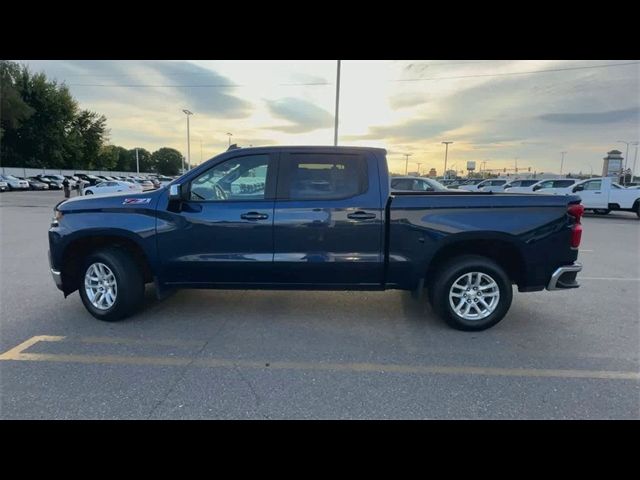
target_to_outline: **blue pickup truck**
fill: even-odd
[[[581,265],[576,263],[582,228],[580,222],[583,209],[578,196],[445,192],[391,192],[385,150],[373,147],[310,147],[232,148],[190,171],[166,187],[143,193],[69,199],[57,204],[49,234],[51,272],[57,286],[66,296],[78,289],[86,309],[99,320],[114,321],[130,316],[142,303],[146,283],[153,283],[160,298],[176,288],[373,290],[400,289],[413,291],[419,299],[425,291],[434,311],[453,327],[463,330],[483,330],[499,322],[511,307],[513,284],[522,292],[576,288]]]

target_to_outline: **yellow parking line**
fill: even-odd
[[[82,343],[129,345],[154,345],[180,347],[201,347],[206,343],[202,341],[188,340],[140,339],[136,339],[117,337],[81,337],[79,338],[69,338],[68,341],[74,341]]]
[[[0,355],[0,360],[13,360],[20,356],[22,351],[23,351],[37,343],[43,341],[62,341],[67,337],[61,336],[42,336],[34,336]]]
[[[61,341],[66,337],[37,336],[0,355],[0,360],[94,364],[155,366],[183,366],[190,365],[207,368],[237,368],[291,370],[301,370],[343,372],[421,374],[470,375],[518,377],[575,378],[621,380],[640,380],[640,372],[562,369],[509,368],[462,366],[416,365],[361,363],[343,363],[263,361],[205,358],[136,356],[59,354],[39,354],[21,353],[27,348],[41,341]]]

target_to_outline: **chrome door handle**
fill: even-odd
[[[369,213],[362,211],[358,211],[347,215],[348,219],[360,220],[364,220],[373,219],[377,218],[375,214]]]
[[[242,219],[254,221],[257,220],[261,220],[268,219],[268,215],[263,213],[255,212],[249,212],[239,215]]]

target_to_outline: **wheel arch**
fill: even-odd
[[[113,247],[125,250],[130,254],[142,272],[145,283],[153,282],[154,272],[150,258],[141,244],[129,234],[121,232],[93,232],[70,240],[65,246],[61,254],[60,270],[62,274],[63,286],[63,291],[66,297],[78,288],[82,265],[87,255],[104,248]]]
[[[478,235],[474,234],[468,235],[462,234],[454,236],[437,250],[430,259],[425,269],[425,279],[427,284],[436,277],[439,270],[453,258],[466,255],[478,255],[491,259],[504,269],[511,281],[518,285],[523,284],[526,274],[526,264],[520,247],[512,236],[495,232],[484,232]]]

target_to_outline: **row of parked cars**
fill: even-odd
[[[65,179],[68,183],[70,189],[82,189],[83,194],[93,194],[122,191],[117,188],[135,186],[131,190],[142,191],[152,190],[168,184],[178,177],[173,177],[158,175],[134,176],[111,176],[76,173],[75,175],[39,175],[28,177],[0,174],[0,191],[15,190],[63,190]]]
[[[640,219],[640,186],[636,185],[628,186],[622,186],[609,177],[591,178],[585,180],[566,178],[535,180],[531,179],[508,180],[504,179],[474,179],[450,181],[445,180],[441,183],[433,179],[420,177],[393,177],[391,181],[391,192],[414,191],[433,192],[454,191],[508,193],[566,195],[576,194],[580,197],[584,208],[598,214],[606,215],[612,211],[623,211],[634,212]]]

